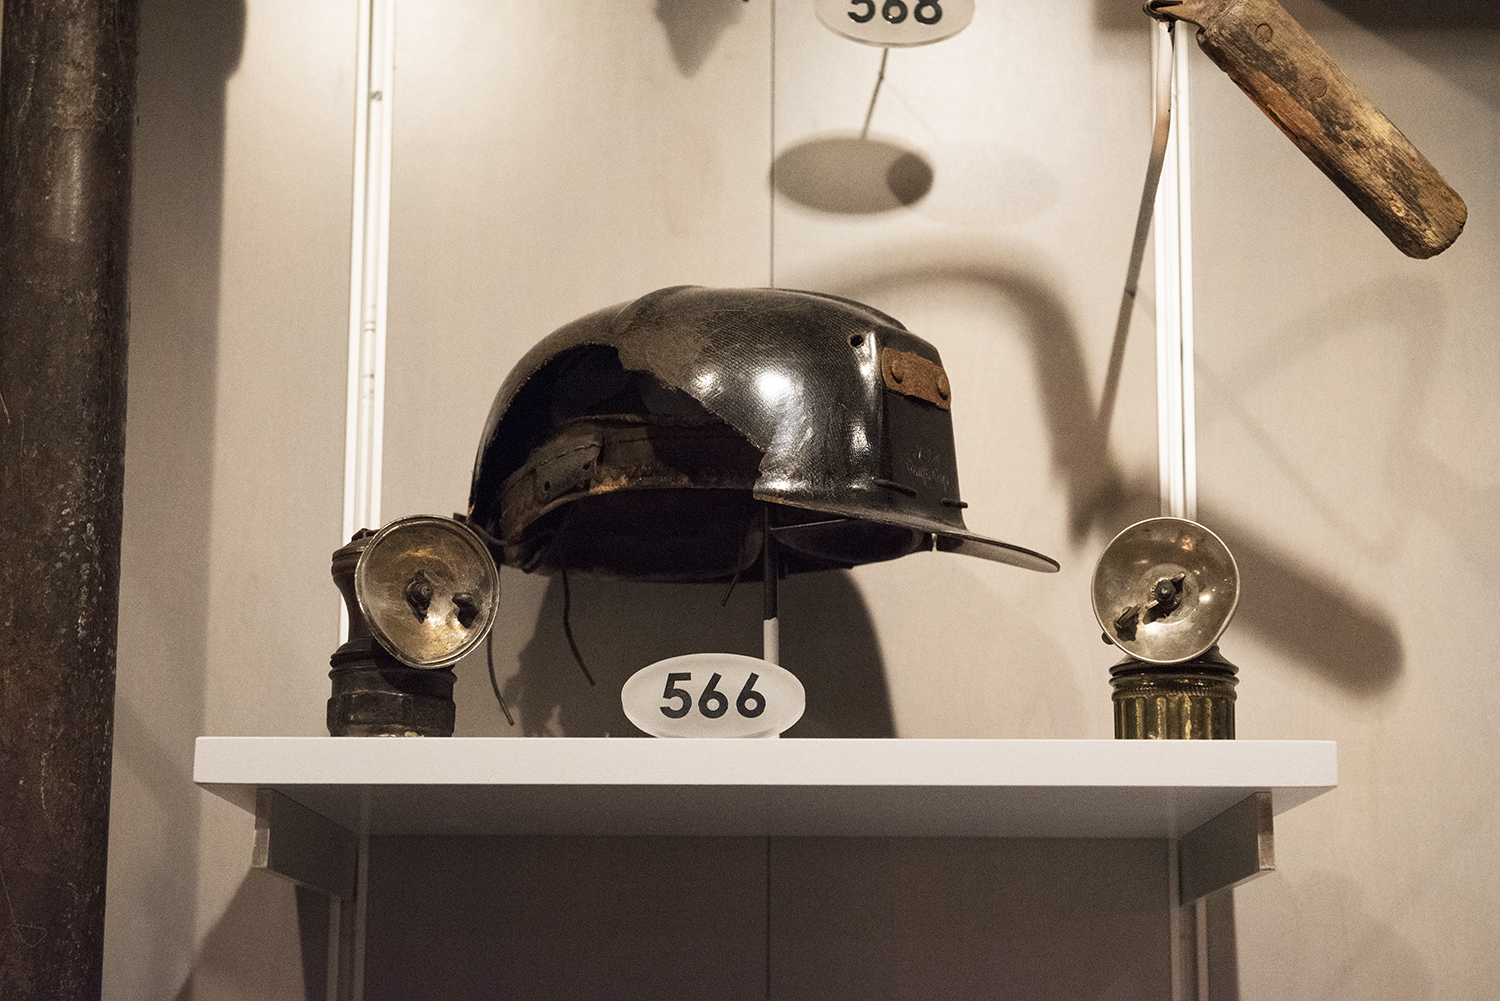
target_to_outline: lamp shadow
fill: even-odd
[[[1233,553],[1240,571],[1241,589],[1233,627],[1245,626],[1263,642],[1357,697],[1373,697],[1390,688],[1398,680],[1405,662],[1405,651],[1390,615],[1274,544],[1252,529],[1211,509],[1200,509],[1199,521],[1212,527]]]
[[[1091,540],[1100,546],[1133,522],[1160,514],[1158,484],[1126,473],[1110,447],[1111,414],[1100,410],[1084,359],[1080,334],[1060,296],[1040,277],[1001,257],[934,245],[906,247],[894,267],[879,248],[844,266],[825,290],[858,300],[924,284],[970,285],[988,301],[1003,302],[1022,316],[1021,331],[1031,358],[1046,425],[1053,468],[1065,485],[1071,541],[1079,545]],[[1391,614],[1349,592],[1333,575],[1313,569],[1256,530],[1210,510],[1199,519],[1223,537],[1241,565],[1243,594],[1236,621],[1324,679],[1356,695],[1371,696],[1389,689],[1401,674],[1406,657]]]

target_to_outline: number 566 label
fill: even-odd
[[[943,40],[956,34],[969,24],[974,14],[975,0],[816,0],[816,13],[819,20],[837,34],[871,45],[901,47],[921,45]]]
[[[621,702],[626,715],[641,730],[660,737],[760,737],[778,734],[796,722],[805,710],[805,690],[798,679],[783,668],[763,660],[735,654],[707,653],[670,658],[650,665],[630,677],[621,689]]]

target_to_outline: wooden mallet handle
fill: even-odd
[[[1145,7],[1151,16],[1186,21],[1197,26],[1199,46],[1347,196],[1352,200],[1403,253],[1415,258],[1429,258],[1449,247],[1462,231],[1468,214],[1465,203],[1414,145],[1367,99],[1324,50],[1276,0],[1149,0]]]

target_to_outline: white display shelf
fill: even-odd
[[[372,835],[808,835],[1167,838],[1186,834],[1257,791],[1269,791],[1277,814],[1332,789],[1337,783],[1336,744],[1325,741],[936,740],[896,739],[685,740],[610,738],[282,738],[200,737],[197,743],[193,778],[206,789],[253,811],[257,789],[273,789],[353,832],[366,822]]]

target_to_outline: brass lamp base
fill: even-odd
[[[1234,739],[1234,711],[1237,668],[1220,655],[1216,645],[1194,659],[1170,664],[1153,664],[1129,656],[1111,668],[1116,739]]]

